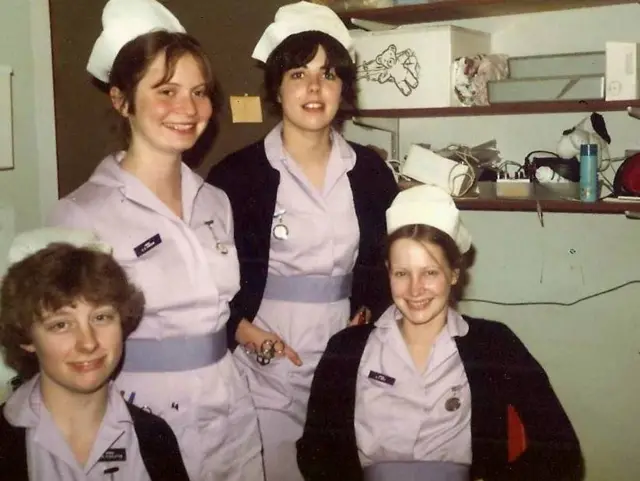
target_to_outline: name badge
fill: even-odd
[[[134,251],[137,257],[140,257],[158,245],[162,242],[160,235],[156,234],[139,245],[134,247]]]
[[[381,373],[376,372],[371,370],[369,373],[368,378],[373,379],[386,384],[393,386],[395,383],[395,378],[386,375]]]
[[[123,448],[111,448],[106,450],[97,462],[122,462],[126,461],[126,450]]]

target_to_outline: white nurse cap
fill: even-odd
[[[15,237],[9,250],[8,259],[9,266],[19,262],[54,243],[61,243],[70,244],[79,248],[85,248],[108,254],[112,254],[112,247],[98,238],[96,234],[90,231],[84,230],[55,227],[47,227],[24,232]]]
[[[87,66],[87,71],[96,78],[108,84],[111,69],[116,56],[125,44],[137,37],[155,30],[165,30],[171,32],[185,32],[184,28],[173,14],[165,7],[156,0],[109,0],[103,9],[102,20],[103,30],[93,47]]]
[[[251,57],[264,63],[276,47],[289,36],[306,31],[319,31],[331,36],[341,43],[353,58],[353,42],[349,31],[334,11],[328,7],[303,1],[279,7],[273,22],[267,27],[254,49]]]
[[[471,236],[461,221],[459,212],[451,196],[444,190],[438,187],[430,185],[420,185],[406,189],[398,194],[390,207],[386,211],[387,231],[390,234],[399,228],[406,225],[421,224],[434,227],[448,234],[456,243],[461,253],[466,253],[471,247]]]

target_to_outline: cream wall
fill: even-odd
[[[40,225],[47,206],[57,199],[57,184],[51,65],[50,31],[47,0],[1,0],[0,8],[0,64],[10,65],[14,72],[12,83],[14,142],[14,169],[0,172],[0,274],[5,270],[8,246],[15,232]],[[11,374],[0,364],[0,398],[6,381]]]
[[[546,369],[578,432],[586,458],[588,481],[637,481],[640,477],[640,402],[640,284],[633,284],[569,307],[553,305],[503,306],[486,302],[467,302],[460,305],[463,312],[502,321],[512,327]],[[640,278],[640,221],[627,220],[621,215],[545,214],[542,228],[535,213],[467,212],[462,215],[474,238],[477,255],[466,297],[475,299],[508,303],[569,302]],[[603,50],[606,40],[640,41],[640,5],[629,5],[455,22],[459,25],[493,32],[493,52],[517,55]],[[570,114],[402,119],[400,123],[400,156],[404,156],[413,142],[431,143],[436,148],[452,143],[472,145],[495,138],[503,158],[520,162],[532,150],[553,150],[563,130],[572,126],[588,114]],[[611,155],[622,155],[625,149],[640,149],[640,122],[619,112],[604,114],[613,141]]]

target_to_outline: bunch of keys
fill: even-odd
[[[284,352],[285,346],[282,340],[274,340],[266,339],[261,345],[259,351],[256,347],[254,343],[248,343],[244,345],[245,352],[250,355],[255,353],[256,357],[256,360],[259,364],[264,366],[268,365],[275,356]]]

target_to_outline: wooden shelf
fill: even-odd
[[[602,201],[594,203],[587,203],[578,201],[564,200],[541,200],[540,205],[543,212],[570,213],[615,214],[621,214],[627,211],[640,212],[640,202],[636,203],[632,202],[608,202]],[[526,211],[537,212],[537,204],[535,200],[531,199],[491,199],[469,198],[459,198],[455,200],[456,204],[460,210],[483,211]]]
[[[562,200],[540,199],[540,205],[542,212],[573,213],[614,214],[620,214],[628,211],[640,213],[640,202],[623,202],[601,201],[593,203],[582,202],[577,200]],[[518,199],[498,198],[494,196],[489,198],[469,197],[453,198],[459,210],[482,211],[489,211],[536,212],[538,207],[536,199]],[[421,184],[417,181],[407,180],[400,180],[398,184],[401,191]]]
[[[438,2],[373,9],[349,10],[338,13],[348,27],[353,27],[349,19],[354,18],[373,21],[395,25],[487,17],[514,14],[521,14],[574,9],[589,7],[607,6],[637,3],[637,0],[444,0]]]
[[[640,100],[617,101],[591,100],[576,101],[572,100],[559,101],[525,102],[493,104],[489,106],[471,107],[418,108],[412,109],[395,109],[361,110],[346,113],[350,115],[362,117],[422,118],[433,117],[474,116],[557,113],[605,111],[623,111],[630,107],[640,107]]]

